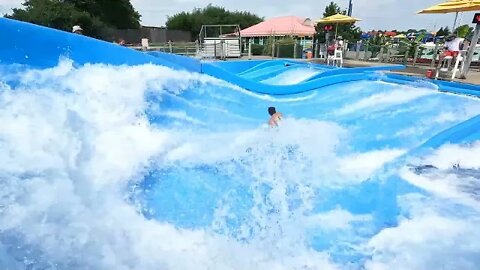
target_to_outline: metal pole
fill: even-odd
[[[338,23],[336,24],[335,33],[335,42],[337,39],[338,27]]]
[[[221,51],[221,59],[224,60],[226,56],[225,55],[225,48],[224,44],[225,46],[225,41],[223,40],[222,39],[220,43]]]
[[[432,69],[435,68],[435,64],[437,56],[438,45],[438,41],[437,43],[436,41],[434,51],[432,55],[432,59],[431,66]]]
[[[412,66],[415,66],[416,64],[416,63],[418,56],[419,49],[419,45],[415,45],[415,48],[413,61]],[[407,53],[408,55],[408,52]]]
[[[169,39],[168,43],[169,47],[169,52],[172,53],[173,52],[172,45],[171,41]]]
[[[365,46],[365,48],[364,52],[365,52],[364,56],[364,60],[367,61],[368,59],[368,51],[369,45],[368,42]]]
[[[275,40],[273,37],[272,44],[272,60],[275,56]]]
[[[470,44],[465,61],[464,68],[461,73],[461,78],[466,78],[466,76],[469,70],[476,47],[477,44],[479,39],[480,31],[480,23],[477,23],[476,26],[474,33],[474,34],[470,43]]]
[[[456,12],[453,26],[452,31],[454,33],[458,17],[458,14],[460,13]]]
[[[352,8],[353,10],[352,0],[350,0],[349,3],[348,11],[347,15],[350,16],[352,16],[352,10],[353,12]]]
[[[295,39],[293,54],[293,58],[296,59],[296,57],[297,53],[296,55],[297,49],[297,42]]]
[[[382,62],[383,58],[384,51],[383,48],[384,50],[383,46],[380,46],[379,58],[378,56],[379,60],[379,62]]]
[[[253,40],[249,39],[248,52],[248,59],[251,60],[252,52],[252,41]]]
[[[216,41],[215,39],[213,45],[214,43],[214,58],[217,58],[217,48]]]
[[[356,51],[355,60],[359,60],[360,53],[361,41],[357,41],[356,46]]]

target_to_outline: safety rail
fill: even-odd
[[[136,45],[128,46],[136,50],[153,51],[157,51],[176,54],[188,56],[198,56],[199,52],[199,46],[198,42],[168,42],[164,43],[152,43],[145,46],[147,44],[141,45]]]

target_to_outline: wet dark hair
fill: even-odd
[[[268,112],[271,116],[276,113],[276,111],[275,107],[269,107],[268,110]]]

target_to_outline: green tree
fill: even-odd
[[[6,15],[7,18],[10,18],[37,24],[66,31],[70,31],[71,27],[76,24],[81,24],[87,35],[98,36],[98,29],[102,24],[97,20],[93,18],[86,12],[79,11],[72,4],[59,1],[43,0],[28,0],[23,3],[24,9],[17,8],[13,10],[13,15]]]
[[[361,36],[361,29],[355,26],[354,23],[344,24],[333,25],[333,32],[337,26],[337,35],[340,36],[344,39],[350,41],[358,41]],[[339,13],[345,15],[346,15],[347,11],[340,8],[338,4],[334,2],[330,2],[325,8],[323,15],[325,17],[331,16]],[[321,24],[317,26],[317,31],[319,31],[319,36],[326,34],[323,29],[324,25]]]
[[[23,8],[16,8],[11,15],[6,15],[6,17],[59,29],[61,30],[70,31],[73,25],[81,25],[85,34],[90,36],[99,37],[102,29],[107,26],[117,28],[138,28],[140,15],[135,11],[128,0],[34,0],[25,0],[23,3]],[[115,14],[119,15],[115,19]]]
[[[456,33],[458,37],[463,38],[467,37],[468,36],[473,32],[473,28],[471,27],[467,24],[460,26],[459,27],[455,29],[454,33]]]
[[[333,2],[330,2],[325,8],[323,15],[325,17],[331,16],[340,13],[345,15],[346,13],[346,11],[342,12],[341,8],[339,7],[337,3]]]
[[[436,36],[444,36],[445,34],[444,28],[442,27],[436,32]]]
[[[106,25],[119,29],[136,29],[140,27],[140,15],[134,8],[130,2],[130,0],[65,0],[62,2],[73,4],[78,10],[87,12],[93,17],[99,18]]]
[[[209,5],[202,9],[195,9],[190,12],[182,12],[168,17],[166,24],[168,29],[189,31],[193,37],[197,36],[201,29],[202,25],[234,24],[238,24],[243,29],[261,22],[263,18],[249,12],[229,11],[222,7]],[[228,32],[227,29],[224,33]]]
[[[449,36],[451,33],[450,28],[449,30],[448,26],[446,27],[442,27],[437,31],[436,36]]]
[[[448,26],[444,28],[444,36],[448,36],[452,33],[451,32]]]

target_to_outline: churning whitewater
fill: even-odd
[[[254,94],[204,75],[177,71],[156,65],[126,66],[88,65],[76,67],[68,60],[51,69],[36,70],[12,65],[0,67],[0,269],[7,269],[333,269],[475,269],[480,263],[480,204],[478,194],[480,165],[474,159],[480,155],[480,144],[446,145],[426,156],[404,157],[407,152],[444,129],[475,116],[480,110],[480,102],[473,98],[445,94],[420,86],[402,86],[380,82],[360,82],[338,85],[307,93],[281,97]],[[278,129],[266,127],[268,106],[276,106],[286,117]],[[412,165],[430,165],[428,171],[413,170]],[[467,170],[451,169],[456,163]]]

